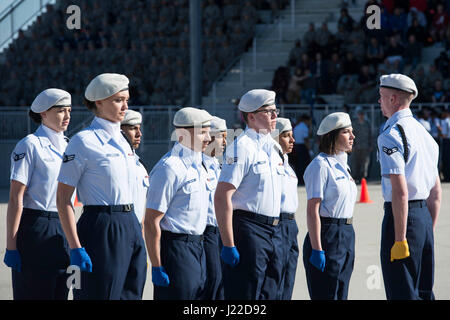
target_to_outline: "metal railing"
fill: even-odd
[[[33,20],[44,11],[46,5],[50,3],[54,4],[57,0],[16,0],[0,13],[0,53],[4,50],[17,35],[19,30],[25,29],[35,21]]]
[[[152,168],[165,153],[169,151],[175,140],[173,122],[173,117],[180,106],[132,106],[131,109],[140,111],[143,116],[142,133],[141,143],[138,153],[148,167]],[[0,107],[0,147],[2,151],[0,155],[0,167],[8,168],[10,164],[10,155],[18,141],[36,130],[37,124],[33,123],[28,116],[28,108],[20,107]],[[301,114],[310,114],[313,118],[311,132],[316,132],[318,124],[325,115],[337,111],[343,111],[343,104],[314,105],[312,109],[309,105],[278,105],[281,111],[279,116],[289,118],[294,122]],[[243,129],[244,125],[240,118],[240,114],[235,105],[219,105],[215,111],[209,110],[214,115],[226,119],[228,129]],[[93,113],[82,107],[74,107],[71,116],[71,122],[66,136],[71,137],[90,123],[93,117]],[[354,110],[358,105],[365,110],[375,139],[379,128],[384,120],[378,104],[351,104],[348,111],[351,115],[355,114]],[[450,103],[439,104],[422,103],[424,104],[413,104],[412,108],[414,112],[426,107],[432,107],[441,106],[450,109]],[[6,169],[0,173],[0,187],[5,187],[9,185],[9,176]],[[317,152],[317,145],[312,143],[313,151]]]

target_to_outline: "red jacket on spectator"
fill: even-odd
[[[432,23],[433,27],[439,30],[441,30],[445,28],[448,24],[449,20],[448,14],[444,11],[440,13],[438,11],[433,17]]]
[[[395,5],[395,1],[393,0],[382,0],[381,3],[381,5],[385,7],[386,11],[389,13],[393,13]]]

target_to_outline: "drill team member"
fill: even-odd
[[[295,280],[299,251],[297,237],[298,233],[298,229],[295,216],[298,206],[298,199],[297,188],[298,180],[294,170],[289,163],[287,154],[291,153],[294,147],[294,141],[292,126],[290,120],[285,118],[277,118],[276,129],[274,133],[274,139],[281,145],[284,161],[284,168],[285,172],[282,176],[282,185],[280,217],[280,225],[283,241],[283,259],[282,280],[279,295],[280,299],[285,300],[291,300]]]
[[[324,117],[316,134],[320,136],[319,153],[308,166],[304,175],[305,185],[307,196],[307,222],[308,232],[303,243],[303,259],[310,298],[314,300],[347,300],[349,284],[354,265],[355,253],[355,235],[352,223],[353,212],[357,193],[356,185],[351,175],[347,160],[347,153],[351,151],[354,138],[349,114],[341,112],[337,112]]]
[[[11,156],[11,176],[10,197],[7,213],[7,246],[4,261],[12,270],[13,297],[17,300],[27,299],[66,300],[68,296],[68,289],[66,283],[67,277],[66,270],[69,265],[69,248],[58,215],[56,204],[57,176],[62,162],[68,139],[63,134],[70,122],[71,104],[71,95],[64,90],[51,88],[43,91],[36,97],[31,106],[30,117],[40,125],[36,131],[18,142]]]
[[[222,276],[222,264],[220,258],[220,251],[222,247],[214,206],[214,196],[220,174],[223,153],[226,147],[227,128],[225,120],[214,116],[211,121],[211,127],[210,132],[211,140],[203,154],[203,161],[208,171],[208,176],[206,186],[209,193],[209,201],[207,225],[204,234],[204,246],[206,258],[206,280],[204,294],[205,300],[223,300],[224,296]],[[220,164],[218,159],[221,159]]]
[[[383,218],[380,254],[386,295],[387,299],[434,299],[434,295],[432,290],[434,278],[434,229],[439,212],[441,197],[441,189],[438,168],[439,149],[437,143],[421,124],[414,118],[409,107],[413,99],[417,97],[418,91],[414,82],[411,78],[401,74],[391,74],[380,77],[379,101],[383,115],[388,118],[378,139],[378,152],[381,170],[385,214]]]
[[[145,214],[146,198],[149,185],[149,178],[147,170],[144,164],[137,154],[135,153],[137,169],[137,174],[136,191],[134,194],[134,211],[143,229],[143,223]],[[142,132],[141,133],[142,115],[138,112],[130,109],[126,111],[124,119],[121,123],[121,129],[129,142],[133,150],[137,150],[141,142]]]
[[[280,156],[281,148],[272,138],[270,134],[275,128],[277,116],[279,112],[275,105],[275,92],[262,89],[256,89],[248,92],[242,96],[238,106],[247,125],[245,131],[227,147],[225,158],[215,195],[215,209],[223,246],[221,256],[224,262],[224,279],[225,299],[242,300],[276,299],[278,295],[278,288],[281,282],[282,264],[282,242],[279,224],[281,193],[281,177],[284,172],[283,161]]]
[[[195,108],[187,107],[180,110],[175,114],[173,122],[178,141],[168,153],[162,157],[152,170],[150,174],[150,182],[152,186],[147,195],[147,206],[145,221],[145,235],[148,252],[152,266],[152,281],[154,285],[154,300],[196,300],[202,298],[206,276],[206,265],[203,243],[203,234],[207,223],[208,201],[208,192],[206,188],[207,172],[202,160],[202,153],[211,139],[209,135],[211,116],[208,112]]]
[[[85,91],[85,105],[94,112],[95,117],[90,126],[75,135],[71,140],[65,153],[58,179],[57,203],[60,219],[70,247],[71,264],[79,266],[81,271],[81,289],[74,289],[74,299],[79,300],[93,299],[97,300],[142,299],[147,270],[145,246],[140,225],[134,213],[133,196],[136,186],[137,165],[134,152],[120,130],[120,124],[128,107],[129,92],[128,88],[129,80],[125,75],[107,73],[99,75],[90,82]],[[76,225],[74,213],[69,201],[76,187],[79,200],[84,204],[82,215]]]

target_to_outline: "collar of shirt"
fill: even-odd
[[[92,120],[92,125],[94,129],[99,136],[103,143],[105,143],[109,141],[111,137],[119,141],[121,135],[120,128],[120,122],[115,123],[98,117],[95,117],[93,121]],[[100,129],[102,130],[97,130]]]
[[[36,131],[36,134],[38,137],[40,141],[42,146],[44,147],[48,146],[52,144],[60,153],[63,153],[67,144],[67,143],[64,138],[63,132],[57,132],[43,124],[42,123]]]
[[[172,150],[172,155],[174,155],[179,156],[187,168],[194,165],[194,163],[197,167],[201,167],[202,159],[202,154],[203,153],[194,151],[184,146],[180,143],[177,142],[174,146]]]
[[[395,123],[402,118],[408,117],[412,117],[412,113],[410,109],[411,108],[405,108],[407,109],[400,110],[394,113],[386,122],[384,126],[383,130],[385,130],[390,126],[391,126]]]
[[[215,157],[211,157],[205,154],[203,154],[203,161],[205,165],[207,168],[211,168],[215,170],[216,169],[219,167],[219,163],[217,158]]]

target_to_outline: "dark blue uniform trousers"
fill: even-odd
[[[434,300],[434,295],[432,290],[434,279],[434,241],[431,216],[424,200],[410,201],[408,204],[409,208],[408,212],[406,236],[410,253],[410,257],[399,260],[390,261],[390,255],[391,249],[395,242],[394,223],[391,202],[386,202],[384,206],[385,213],[382,225],[382,232],[380,254],[386,296],[388,300],[416,300],[421,299]]]
[[[279,292],[279,296],[281,300],[291,300],[294,286],[299,254],[299,250],[297,238],[298,232],[298,228],[293,214],[289,214],[281,213],[280,218],[280,225],[283,242],[284,257],[282,273],[282,279]]]
[[[206,262],[206,280],[204,292],[204,300],[224,300],[224,293],[222,275],[222,264],[220,254],[222,247],[219,230],[218,227],[212,226],[207,226],[204,232],[204,247]]]
[[[132,205],[130,210],[121,205],[116,206],[85,206],[83,213],[77,224],[78,234],[81,243],[92,260],[92,272],[81,272],[81,288],[73,290],[74,300],[141,300],[146,279],[147,267],[147,259],[145,246],[140,225],[137,219]]]
[[[274,300],[279,298],[279,288],[281,284],[283,259],[283,249],[281,231],[277,219],[271,218],[240,210],[235,210],[233,214],[233,228],[235,245],[240,255],[240,261],[234,268],[224,263],[224,278],[225,300]]]
[[[161,262],[169,278],[170,283],[168,287],[163,287],[154,285],[154,300],[199,300],[203,298],[203,294],[206,278],[206,262],[203,243],[203,235],[197,235],[179,234],[166,231],[161,231],[161,246],[160,250]]]
[[[303,248],[303,259],[310,298],[313,300],[347,300],[348,294],[349,284],[354,265],[355,253],[355,233],[352,225],[344,223],[346,219],[325,219],[321,218],[321,240],[322,248],[325,252],[325,269],[323,273],[309,262],[312,250],[309,234],[308,232],[305,238]]]
[[[21,272],[12,271],[13,296],[14,300],[67,300],[69,290],[66,283],[68,276],[66,270],[70,263],[69,248],[57,212],[49,212],[24,208],[23,211],[17,235],[17,248],[20,254],[22,263]]]

